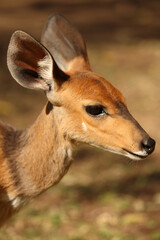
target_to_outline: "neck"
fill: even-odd
[[[69,141],[63,132],[58,128],[59,121],[54,114],[54,109],[50,109],[53,108],[49,102],[45,107],[40,115],[33,125],[29,128],[21,132],[18,136],[16,140],[18,147],[15,151],[18,158],[12,160],[16,162],[16,167],[11,165],[11,172],[15,172],[12,177],[15,185],[18,190],[18,196],[21,196],[25,198],[32,198],[59,182],[64,175],[68,169],[72,161],[71,158],[71,154],[72,150],[71,145],[71,141]]]

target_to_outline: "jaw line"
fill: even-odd
[[[131,152],[128,150],[124,148],[123,147],[121,152],[121,150],[119,150],[109,147],[105,147],[101,145],[97,145],[93,143],[88,144],[91,145],[95,147],[98,147],[100,149],[111,152],[117,154],[122,155],[134,160],[142,160],[148,156],[148,154],[143,154],[145,153],[141,151],[139,152]]]
[[[131,159],[136,160],[136,161],[141,160],[141,161],[149,155],[145,153],[147,152],[142,151],[134,152],[132,152],[124,148],[118,149],[113,148],[108,146],[109,147],[100,144],[96,144],[93,140],[92,142],[90,141],[81,141],[78,143],[82,142],[80,143],[85,143],[91,146],[93,146],[102,150],[108,151],[119,155],[122,155]]]

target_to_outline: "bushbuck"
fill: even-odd
[[[44,90],[47,100],[47,102],[42,111],[34,123],[29,127],[24,130],[17,130],[6,124],[0,121],[0,226],[30,200],[59,182],[71,165],[73,148],[76,148],[77,143],[86,143],[97,147],[106,150],[123,155],[136,160],[143,159],[153,152],[155,146],[155,142],[143,129],[128,111],[123,95],[112,84],[102,77],[91,71],[85,44],[81,35],[73,25],[60,15],[56,14],[50,18],[42,34],[41,43],[23,31],[16,31],[12,36],[9,44],[7,56],[7,62],[10,73],[17,82],[24,87],[36,90]]]

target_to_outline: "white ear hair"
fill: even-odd
[[[39,70],[39,72],[42,77],[42,78],[50,80],[54,79],[53,78],[53,70],[52,59],[47,57],[46,55],[45,57],[38,62]]]

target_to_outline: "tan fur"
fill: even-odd
[[[18,132],[9,127],[5,129],[3,124],[1,122],[0,129],[0,178],[0,209],[5,209],[0,212],[0,225],[19,209],[19,207],[15,209],[12,204],[8,196],[11,195],[15,198],[18,197],[26,201],[34,197],[55,184],[59,182],[70,166],[72,159],[68,157],[68,149],[71,149],[71,142],[67,139],[65,135],[58,127],[52,111],[47,115],[45,107],[41,114],[33,125],[29,128],[21,132]],[[34,148],[34,152],[30,150]],[[11,142],[8,142],[8,137]],[[37,174],[34,174],[36,170]],[[22,205],[23,207],[23,200]]]

